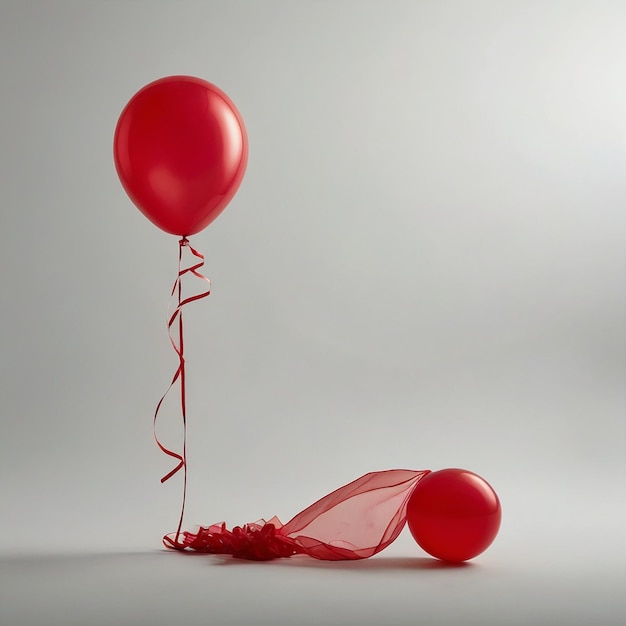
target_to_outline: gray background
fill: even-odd
[[[0,621],[4,624],[475,624],[623,624],[625,571],[624,254],[626,179],[626,4],[622,1],[551,1],[124,2],[0,0],[0,282],[2,286],[0,488]],[[186,310],[190,479],[186,527],[226,520],[231,525],[277,514],[284,520],[338,486],[372,469],[466,467],[486,477],[501,496],[504,514],[501,532],[491,549],[466,568],[441,568],[404,535],[379,558],[354,565],[295,561],[258,565],[160,552],[160,536],[176,527],[181,490],[178,477],[161,487],[158,479],[172,467],[152,442],[152,413],[177,364],[165,331],[166,302],[176,270],[177,239],[158,230],[130,203],[116,177],[112,157],[113,129],[124,104],[142,85],[170,73],[202,76],[230,94],[246,122],[250,143],[249,167],[241,189],[223,215],[191,242],[206,254],[213,295]],[[175,395],[164,410],[161,433],[174,446],[180,434]]]

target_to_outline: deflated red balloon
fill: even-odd
[[[114,159],[118,175],[124,188],[135,205],[158,227],[169,233],[181,236],[190,236],[204,229],[223,211],[236,192],[244,176],[248,154],[247,134],[241,116],[228,96],[213,84],[195,77],[185,76],[171,76],[149,83],[133,96],[120,115],[114,135]]]

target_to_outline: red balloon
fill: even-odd
[[[228,96],[213,84],[195,77],[185,76],[172,76],[159,79],[145,86],[133,96],[121,113],[114,135],[114,157],[117,173],[125,190],[135,205],[158,227],[169,233],[189,237],[207,227],[225,208],[236,192],[244,176],[248,154],[247,134],[241,116]]]
[[[416,541],[429,554],[444,561],[461,562],[472,558],[486,550],[495,538],[499,529],[501,520],[501,507],[497,495],[490,485],[478,475],[464,469],[445,469],[427,474],[417,485],[409,500],[407,510],[407,519],[410,531]]]

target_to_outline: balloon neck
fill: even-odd
[[[181,247],[190,245],[189,244],[189,241],[187,237],[185,236],[184,236],[180,239],[179,243]]]

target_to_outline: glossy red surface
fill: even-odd
[[[208,226],[225,208],[236,192],[244,176],[248,154],[247,134],[241,116],[228,96],[213,84],[195,77],[183,76],[170,76],[155,81],[145,86],[132,97],[120,115],[114,135],[114,157],[116,169],[122,185],[133,202],[154,224],[168,233],[184,236],[193,235]]]
[[[407,510],[407,521],[412,535],[419,545],[432,556],[450,562],[460,562],[473,558],[486,550],[496,537],[501,521],[501,506],[496,493],[486,481],[472,472],[461,469],[445,469],[428,474],[417,485],[409,500]]]

